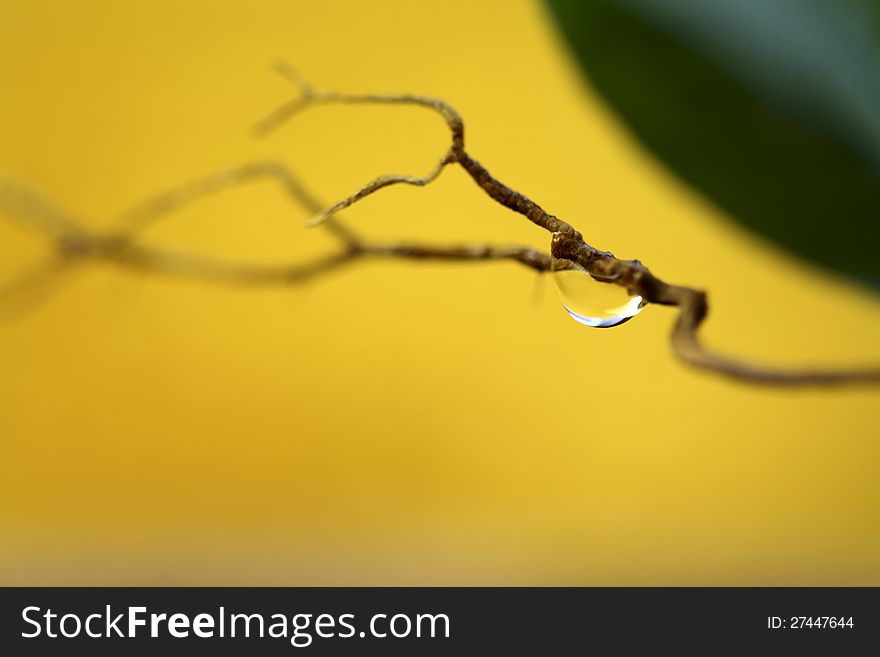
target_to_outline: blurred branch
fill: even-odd
[[[385,243],[364,241],[334,217],[321,221],[325,228],[337,237],[343,248],[336,252],[302,263],[268,266],[264,264],[231,262],[140,244],[137,239],[144,230],[186,206],[230,188],[260,179],[275,179],[295,202],[314,213],[322,207],[301,184],[291,170],[281,163],[266,160],[220,171],[173,188],[142,201],[119,216],[116,221],[117,228],[105,234],[92,233],[78,222],[56,211],[50,201],[9,178],[0,177],[0,208],[2,215],[44,233],[55,242],[56,254],[52,259],[0,286],[0,304],[25,294],[57,273],[71,271],[77,263],[87,260],[99,260],[142,271],[240,285],[285,285],[301,282],[360,258],[369,257],[393,257],[423,260],[515,260],[542,272],[550,268],[550,257],[527,247],[478,244],[434,245],[404,242]]]
[[[363,257],[390,257],[465,261],[478,260],[513,260],[541,272],[577,265],[601,284],[616,284],[647,302],[678,307],[679,313],[670,338],[676,355],[687,364],[743,381],[777,385],[880,383],[880,367],[860,370],[798,370],[782,371],[725,357],[703,347],[697,333],[708,312],[706,292],[663,282],[637,260],[623,260],[589,245],[573,226],[549,213],[527,197],[505,186],[467,153],[464,146],[464,123],[456,110],[443,100],[414,95],[348,94],[315,90],[285,64],[278,64],[278,71],[295,84],[300,94],[271,113],[256,125],[258,135],[267,135],[311,105],[334,103],[353,104],[367,103],[412,105],[426,108],[444,117],[451,134],[451,145],[430,172],[423,176],[385,175],[377,177],[347,197],[325,208],[313,198],[285,165],[275,162],[254,163],[222,171],[161,193],[133,207],[118,218],[118,229],[108,234],[91,234],[78,222],[56,211],[48,201],[11,181],[0,178],[0,207],[50,236],[57,245],[57,261],[34,275],[40,276],[85,259],[105,260],[134,269],[243,285],[285,285],[302,282]],[[323,226],[337,237],[343,249],[305,263],[277,266],[224,262],[139,244],[137,238],[142,230],[185,206],[229,188],[260,178],[276,179],[293,200],[314,214],[306,225]],[[401,242],[377,243],[362,240],[334,215],[381,189],[398,184],[425,186],[435,180],[447,166],[460,165],[489,197],[551,233],[550,254],[525,247],[481,244],[443,246]],[[16,291],[17,284],[0,289],[0,300]]]

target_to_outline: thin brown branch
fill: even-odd
[[[350,206],[381,188],[399,181],[423,185],[434,179],[446,165],[459,164],[482,190],[498,203],[520,214],[551,233],[551,260],[567,260],[575,263],[600,283],[618,285],[647,302],[679,307],[679,316],[671,336],[673,348],[679,358],[690,365],[748,382],[779,385],[806,385],[880,382],[880,366],[858,370],[801,370],[783,371],[726,357],[705,348],[699,340],[698,330],[708,313],[706,292],[682,286],[668,284],[654,275],[638,260],[621,260],[609,252],[598,250],[588,244],[573,226],[546,211],[526,196],[504,185],[466,152],[464,142],[464,124],[459,114],[446,101],[411,95],[353,95],[316,91],[299,83],[300,97],[282,106],[260,124],[263,130],[275,129],[303,108],[318,102],[371,103],[392,103],[416,105],[437,111],[446,120],[451,132],[451,144],[446,154],[432,173],[418,180],[397,176],[385,176],[378,178],[318,215],[309,225],[315,225],[325,221],[340,209]],[[298,80],[289,69],[281,69],[288,78]]]
[[[23,299],[39,286],[44,285],[74,264],[85,260],[102,261],[139,271],[227,284],[250,286],[281,286],[301,283],[361,258],[393,257],[420,260],[462,261],[467,260],[515,260],[540,271],[549,270],[550,256],[526,247],[485,245],[431,245],[412,243],[366,243],[335,217],[326,219],[323,226],[340,240],[343,249],[303,263],[270,265],[227,261],[140,244],[138,240],[142,232],[172,214],[200,200],[246,183],[267,179],[278,181],[292,200],[310,212],[315,212],[322,207],[300,182],[290,169],[278,162],[266,161],[252,163],[216,172],[149,197],[118,216],[115,229],[105,234],[94,234],[65,216],[64,221],[29,222],[29,226],[42,231],[55,242],[58,255],[51,260],[0,286],[0,306],[11,306],[13,298]],[[32,216],[61,217],[52,203],[32,190],[27,191],[28,204],[6,204],[2,216],[20,221],[22,209],[27,210],[26,220]],[[19,189],[11,180],[7,182],[7,189]]]
[[[60,258],[33,276],[37,279],[68,268],[70,264],[85,259],[102,260],[133,269],[232,284],[255,285],[287,285],[299,283],[364,257],[386,257],[456,261],[489,260],[514,260],[540,272],[571,266],[585,271],[600,284],[617,284],[646,302],[679,307],[679,315],[670,337],[675,354],[687,364],[743,381],[776,385],[802,385],[880,382],[880,368],[846,371],[778,370],[718,355],[702,346],[697,331],[709,312],[705,291],[664,283],[637,260],[623,260],[589,245],[574,227],[549,213],[527,197],[500,182],[464,150],[464,124],[458,113],[446,101],[415,95],[350,94],[316,91],[286,65],[280,63],[277,70],[296,85],[300,95],[279,107],[256,125],[261,136],[276,130],[296,114],[312,105],[332,103],[355,104],[370,103],[420,106],[441,114],[450,130],[452,143],[433,169],[425,176],[385,175],[377,177],[352,194],[326,208],[310,195],[286,166],[276,162],[253,163],[222,171],[153,196],[119,216],[117,230],[105,235],[93,234],[34,192],[0,178],[0,214],[17,216],[20,221],[47,234],[56,243]],[[275,179],[293,200],[315,216],[307,224],[324,226],[341,241],[343,249],[306,263],[275,265],[226,262],[139,244],[141,231],[187,205],[227,189],[258,179]],[[364,242],[334,216],[382,188],[398,184],[424,186],[434,181],[447,166],[460,165],[488,196],[552,234],[549,255],[527,247],[478,244],[440,246],[400,242],[382,243]],[[19,290],[27,279],[4,291]]]
[[[540,272],[550,271],[552,259],[550,255],[531,248],[518,246],[500,246],[484,244],[456,245],[446,246],[400,243],[364,245],[362,251],[365,255],[408,258],[422,260],[445,260],[454,261],[477,260],[514,260]]]

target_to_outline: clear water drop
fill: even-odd
[[[639,313],[646,304],[641,296],[631,295],[621,286],[593,279],[586,271],[574,265],[567,268],[554,270],[552,274],[563,305],[574,320],[584,325],[597,328],[608,328],[617,326],[627,321]]]

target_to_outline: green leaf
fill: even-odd
[[[742,223],[798,255],[880,289],[880,259],[876,254],[880,212],[880,9],[874,0],[546,0],[558,25],[592,84],[622,117],[639,140],[679,174]]]

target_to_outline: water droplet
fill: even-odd
[[[556,269],[552,273],[563,305],[574,320],[589,327],[606,328],[617,326],[627,321],[639,313],[646,304],[641,296],[631,296],[622,286],[593,279],[586,271],[576,265],[569,265],[568,268]]]

